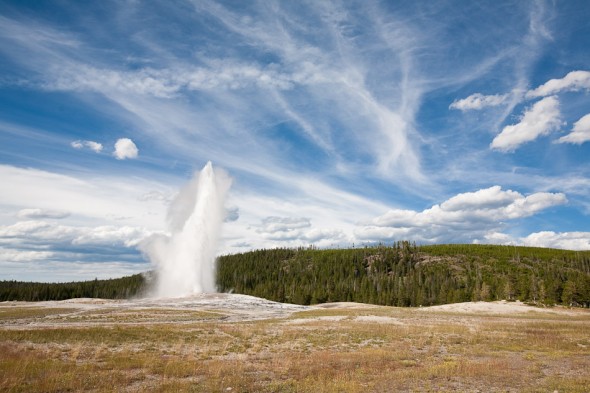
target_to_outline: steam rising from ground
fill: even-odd
[[[177,297],[206,292],[215,292],[215,259],[221,227],[225,217],[224,201],[231,184],[231,179],[223,170],[215,169],[209,161],[200,172],[196,173],[190,183],[182,189],[169,208],[168,217],[170,236],[160,235],[150,239],[144,249],[156,270],[156,284],[154,296],[159,297]]]

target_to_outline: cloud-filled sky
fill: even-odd
[[[138,249],[146,237],[167,231],[166,209],[177,193],[209,160],[233,178],[219,253],[234,253],[258,248],[299,246],[338,247],[405,240],[421,243],[494,243],[590,250],[590,2],[500,1],[486,2],[442,1],[144,1],[138,0],[89,2],[65,1],[5,1],[0,4],[0,207],[0,279],[59,281],[113,277],[149,270],[150,264]]]

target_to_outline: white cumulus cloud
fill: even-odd
[[[561,115],[559,108],[559,101],[555,96],[549,96],[537,102],[530,108],[526,110],[521,118],[519,123],[507,126],[495,137],[490,146],[491,148],[505,152],[513,151],[522,144],[536,139],[540,136],[548,134],[559,129],[562,124]]]
[[[441,242],[464,242],[482,238],[499,227],[503,226],[505,221],[531,216],[547,208],[563,204],[567,202],[566,196],[561,193],[554,193],[540,192],[525,196],[518,192],[510,190],[502,190],[500,186],[494,186],[489,188],[476,191],[459,194],[426,210],[421,211],[393,209],[355,229],[355,234],[359,239],[371,241],[409,239],[430,243]]]
[[[118,160],[133,159],[138,157],[138,148],[132,140],[128,138],[119,138],[115,144],[115,150],[113,154]]]
[[[554,248],[572,250],[590,250],[590,232],[563,232],[545,231],[535,232],[523,237],[516,237],[500,232],[491,231],[484,235],[482,239],[475,240],[474,243],[513,245],[535,247]]]
[[[557,143],[564,143],[581,144],[585,142],[590,141],[590,114],[587,114],[577,121],[574,125],[571,133],[562,137],[558,139]]]
[[[544,231],[533,233],[524,238],[520,239],[522,244],[528,246],[541,247],[556,248],[574,250],[590,250],[590,232],[564,232],[558,233],[551,231]]]
[[[59,225],[50,222],[30,220],[28,221],[20,221],[11,225],[0,225],[0,245],[19,245],[37,249],[50,250],[57,248],[61,249],[78,246],[93,246],[134,248],[144,239],[154,233],[141,227],[107,225],[103,226],[92,227],[65,225]]]
[[[543,97],[555,94],[564,91],[573,91],[586,90],[590,89],[590,71],[571,71],[564,78],[558,79],[551,79],[544,84],[526,93],[526,97],[529,98]]]
[[[0,246],[0,261],[5,262],[21,262],[42,261],[51,258],[55,255],[53,252],[43,251],[26,251],[11,249],[6,249]]]
[[[449,199],[441,204],[441,208],[446,211],[459,211],[471,209],[496,209],[510,204],[522,197],[520,193],[511,190],[503,191],[500,186],[492,186],[492,187],[474,192],[461,193]]]

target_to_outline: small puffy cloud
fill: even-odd
[[[334,242],[340,241],[345,239],[346,237],[342,231],[337,229],[319,229],[315,228],[308,231],[304,234],[303,238],[308,241],[312,243],[321,243],[325,241]]]
[[[471,95],[466,98],[454,101],[449,107],[449,109],[455,109],[463,111],[472,110],[479,110],[486,107],[498,106],[502,104],[509,98],[510,94],[498,95],[483,95],[480,93],[476,93]]]
[[[260,226],[255,230],[259,233],[266,239],[275,241],[288,242],[292,245],[299,244],[313,244],[320,247],[327,247],[342,243],[349,240],[342,230],[329,228],[311,228],[312,224],[308,218],[298,217],[283,217],[271,216],[263,219]]]
[[[93,141],[86,141],[79,140],[71,142],[71,146],[76,149],[80,149],[87,148],[94,151],[94,152],[99,153],[101,152],[103,148],[103,144]]]
[[[308,228],[312,225],[308,218],[298,217],[283,217],[271,216],[263,219],[262,220],[261,224],[256,231],[264,236],[265,238],[273,240],[293,240],[303,236],[303,229]]]
[[[101,152],[103,148],[102,144],[92,141],[86,141],[86,146],[97,153]]]
[[[441,204],[441,208],[447,211],[458,211],[470,209],[493,209],[508,205],[512,203],[523,196],[519,193],[511,190],[503,191],[500,186],[493,186],[486,189],[482,189],[475,192],[462,193],[450,198]]]
[[[533,90],[527,92],[526,97],[529,98],[544,97],[564,91],[573,91],[586,90],[590,89],[590,71],[572,71],[563,78],[559,79],[552,79]]]
[[[540,136],[545,135],[557,130],[563,124],[559,107],[559,102],[556,97],[552,96],[543,99],[534,104],[532,107],[527,109],[521,118],[519,123],[507,126],[495,137],[490,146],[491,148],[505,152],[513,151],[524,143],[532,141]]]
[[[23,219],[35,220],[38,219],[62,219],[68,217],[70,213],[62,211],[58,211],[42,209],[22,209],[17,213],[17,217]]]
[[[560,193],[536,193],[526,196],[511,190],[502,190],[500,186],[494,186],[489,188],[471,192],[459,194],[438,205],[422,211],[393,209],[356,228],[354,232],[358,239],[371,241],[409,239],[428,243],[441,242],[459,242],[472,241],[483,238],[500,226],[506,221],[531,216],[547,208],[563,204],[567,202],[565,195]]]
[[[590,114],[587,114],[580,119],[574,124],[572,132],[562,137],[557,140],[558,143],[564,143],[581,144],[585,142],[590,141]]]
[[[119,138],[115,144],[115,150],[113,154],[118,160],[133,159],[138,157],[138,148],[132,140],[128,138]]]
[[[477,239],[472,242],[475,244],[491,244],[512,245],[516,245],[516,242],[513,237],[507,234],[502,233],[493,231],[490,231],[484,235],[483,239]]]

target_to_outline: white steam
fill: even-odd
[[[155,297],[176,297],[205,292],[215,292],[215,259],[221,226],[225,218],[224,201],[231,184],[231,179],[223,170],[213,169],[210,161],[202,170],[196,173],[188,185],[182,189],[169,208],[168,217],[170,236],[160,235],[150,239],[144,249],[156,270],[156,280]]]

